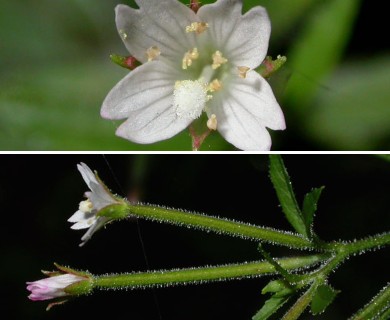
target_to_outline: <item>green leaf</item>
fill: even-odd
[[[323,187],[313,189],[308,193],[305,196],[302,209],[303,217],[305,224],[307,228],[307,232],[310,234],[311,233],[310,229],[313,222],[314,215],[317,209],[317,204],[320,196],[324,187],[322,186]]]
[[[299,38],[295,41],[294,45],[287,55],[289,61],[289,65],[293,71],[293,75],[290,80],[286,89],[286,98],[299,112],[304,112],[314,97],[320,87],[319,84],[326,75],[330,73],[339,60],[350,36],[354,21],[357,14],[360,3],[358,0],[330,0],[326,1],[320,1],[311,13],[311,18],[304,24],[304,30]]]
[[[315,315],[316,315],[323,312],[332,302],[336,296],[340,291],[334,290],[331,286],[327,285],[320,285],[316,290],[313,297],[311,304],[311,310],[314,316]]]
[[[277,280],[273,280],[268,283],[262,290],[262,294],[270,293],[274,293],[276,298],[277,297],[282,297],[287,295],[291,295],[294,291],[294,290],[288,282],[284,280],[279,279]]]
[[[287,219],[297,232],[307,237],[308,236],[307,231],[302,214],[295,197],[290,179],[282,159],[280,155],[270,155],[270,177],[275,189],[284,213]]]
[[[289,297],[289,296],[276,297],[275,295],[268,299],[263,306],[252,318],[252,320],[263,320],[267,319],[279,309],[284,304],[288,301]]]

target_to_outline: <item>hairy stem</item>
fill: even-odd
[[[141,218],[168,223],[175,225],[214,232],[220,234],[224,234],[236,237],[258,241],[264,241],[275,244],[301,249],[308,248],[315,249],[315,246],[308,240],[299,235],[273,229],[251,225],[245,223],[194,213],[185,212],[178,210],[149,205],[138,204],[136,205],[129,205],[128,210],[128,214]]]
[[[168,270],[134,273],[117,274],[98,276],[94,276],[94,288],[134,288],[157,287],[162,285],[167,286],[172,286],[181,284],[198,283],[203,283],[211,281],[221,281],[235,279],[255,277],[275,273],[275,267],[267,261],[261,261],[257,262],[252,262],[219,266],[205,267],[174,270]],[[326,259],[327,255],[310,255],[312,256],[285,258],[276,260],[285,270],[291,270],[310,266]]]
[[[390,284],[389,284],[379,292],[379,294],[372,299],[367,305],[356,313],[350,320],[357,320],[370,319],[380,315],[383,313],[388,313],[390,316]]]

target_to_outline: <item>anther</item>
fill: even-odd
[[[209,26],[208,23],[202,22],[194,22],[190,25],[186,27],[186,32],[188,33],[192,32],[196,32],[196,34],[200,34],[204,32],[208,27]]]
[[[196,48],[194,48],[185,53],[185,54],[182,61],[182,69],[186,70],[188,67],[192,65],[193,60],[196,60],[199,56],[198,49]]]
[[[219,91],[222,87],[222,83],[217,79],[214,79],[208,86],[208,91],[213,92]]]
[[[247,75],[247,73],[250,69],[249,67],[243,66],[239,66],[238,68],[237,66],[238,72],[239,77],[245,79]]]
[[[212,114],[208,120],[207,123],[207,127],[211,130],[215,130],[213,131],[217,130],[217,118],[215,114]]]
[[[212,68],[214,70],[218,68],[223,64],[227,63],[228,61],[227,59],[223,57],[222,53],[220,51],[216,51],[212,56],[213,61]]]
[[[153,46],[146,50],[146,55],[148,59],[148,61],[152,61],[156,59],[161,53],[160,49],[156,46]]]

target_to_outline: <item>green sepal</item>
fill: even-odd
[[[97,216],[105,217],[114,220],[126,218],[129,214],[128,208],[129,204],[125,203],[114,203],[116,204],[109,205],[101,209],[97,214]]]
[[[311,312],[315,315],[319,314],[325,311],[325,310],[332,302],[336,296],[340,291],[334,289],[330,286],[325,284],[317,287],[316,292],[315,292],[311,302]]]
[[[131,56],[122,56],[115,54],[111,54],[110,57],[111,61],[124,68],[131,70],[133,70],[141,64],[141,63]]]
[[[91,293],[93,289],[93,282],[91,278],[88,279],[79,281],[64,288],[64,292],[70,295],[85,295]]]
[[[82,277],[91,278],[92,276],[89,272],[85,271],[76,270],[69,267],[64,266],[57,264],[59,263],[54,263],[55,267],[60,271],[55,271],[47,273],[45,274],[49,275],[49,273],[52,273],[54,275],[67,274],[71,274]],[[51,274],[50,276],[52,276]]]
[[[288,59],[284,56],[282,56],[278,55],[276,59],[274,60],[273,61],[271,56],[267,56],[263,62],[260,66],[256,71],[264,78],[268,78],[284,65]]]

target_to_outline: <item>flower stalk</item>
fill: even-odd
[[[190,227],[197,229],[211,231],[219,234],[223,234],[250,240],[259,241],[265,241],[274,244],[300,249],[315,249],[314,245],[308,240],[297,234],[289,233],[271,228],[261,227],[231,220],[195,213],[185,212],[178,210],[150,205],[138,204],[128,206],[128,215],[150,220],[163,222],[175,225]]]
[[[176,270],[168,270],[147,272],[96,276],[94,278],[94,287],[99,289],[116,288],[138,288],[166,286],[175,286],[181,284],[187,284],[202,283],[212,281],[220,281],[236,279],[258,277],[262,275],[275,274],[275,269],[273,265],[266,261],[257,261],[255,262],[249,262],[238,264],[231,264],[220,266],[205,267]],[[302,257],[283,258],[277,260],[285,269],[290,270],[311,266],[322,261],[328,257],[323,253],[322,255],[313,255]]]

